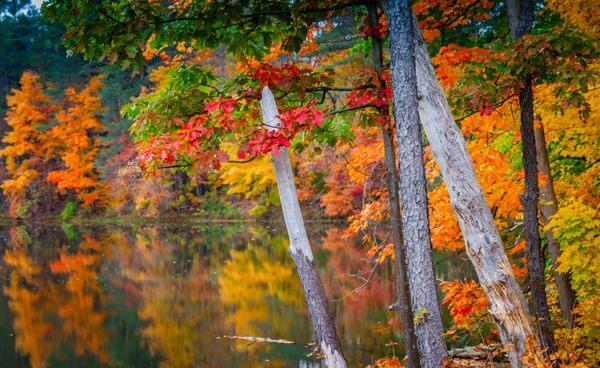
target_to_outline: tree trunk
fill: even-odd
[[[439,311],[431,253],[432,248],[430,237],[425,170],[423,154],[421,127],[419,123],[412,14],[408,0],[395,1],[389,0],[383,4],[388,17],[390,33],[391,65],[391,79],[400,167],[400,193],[402,208],[402,225],[407,256],[408,272],[412,308],[415,316],[415,327],[421,366],[435,368],[440,367],[447,358],[447,351],[444,340],[442,323]]]
[[[520,10],[519,8],[520,0],[507,0],[506,3],[508,19],[509,19],[509,29],[511,34],[514,35],[518,32],[518,22]]]
[[[290,252],[295,264],[304,292],[312,323],[316,333],[317,344],[323,356],[323,363],[325,368],[345,368],[346,364],[337,332],[333,321],[328,311],[328,304],[324,289],[315,265],[313,256],[307,236],[300,207],[298,201],[294,179],[287,148],[283,146],[278,154],[272,153],[272,160],[276,177],[278,190],[290,243]],[[280,125],[279,115],[275,100],[269,88],[265,86],[262,92],[261,106],[263,121],[271,130]]]
[[[534,336],[529,319],[527,307],[522,293],[516,281],[503,247],[503,242],[479,183],[464,139],[453,118],[444,92],[436,77],[426,45],[418,29],[417,18],[413,18],[415,26],[416,48],[416,67],[418,86],[420,118],[434,157],[439,166],[450,197],[452,207],[457,217],[465,242],[465,248],[478,276],[479,282],[487,296],[490,306],[489,310],[498,328],[502,342],[507,351],[511,367],[522,367],[521,357],[527,350],[526,340]]]
[[[408,282],[406,252],[404,248],[399,199],[398,173],[396,167],[396,158],[392,136],[393,132],[389,115],[389,110],[387,106],[381,106],[377,111],[384,122],[382,126],[382,133],[384,148],[384,158],[388,173],[388,190],[390,213],[391,236],[394,248],[394,261],[396,277],[397,295],[397,301],[392,307],[398,314],[401,320],[405,352],[407,360],[407,366],[411,368],[420,368],[419,357],[410,300],[410,291]],[[382,39],[373,33],[371,37],[372,45],[372,60],[379,86],[379,92],[382,96],[386,88],[386,81],[382,78],[383,64]],[[369,2],[367,5],[369,24],[372,28],[378,24],[377,8],[375,2]]]
[[[535,139],[538,167],[544,184],[540,186],[540,194],[542,219],[545,226],[549,221],[550,217],[554,215],[558,210],[557,199],[554,191],[553,180],[548,155],[543,124],[540,122],[534,126]],[[546,231],[547,247],[553,263],[553,272],[557,285],[562,313],[567,324],[571,329],[575,323],[572,311],[575,305],[575,293],[571,285],[570,274],[557,272],[557,261],[561,254],[560,246],[554,237],[552,230]]]
[[[522,155],[525,174],[525,193],[521,197],[524,213],[524,227],[525,231],[527,267],[531,291],[531,297],[537,322],[542,349],[546,349],[544,356],[548,359],[550,354],[556,353],[545,287],[544,260],[541,245],[541,240],[539,232],[538,211],[539,192],[533,116],[533,96],[531,79],[527,77],[524,87],[519,90],[519,100],[521,108],[521,121]]]
[[[548,361],[551,354],[556,352],[553,333],[545,288],[544,261],[539,230],[538,213],[539,191],[536,147],[534,131],[534,114],[532,80],[531,76],[526,76],[523,87],[519,87],[520,119],[520,127],[522,143],[522,156],[525,175],[525,193],[521,197],[524,213],[524,224],[526,243],[526,253],[528,273],[530,283],[532,304],[535,312],[542,349],[545,349],[544,356]],[[518,3],[518,26],[511,25],[509,28],[518,30],[512,36],[517,39],[530,32],[533,21],[534,5],[533,0],[524,0]],[[554,361],[554,366],[558,367],[558,363]],[[516,21],[513,17],[508,20]]]

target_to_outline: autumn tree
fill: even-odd
[[[539,192],[538,175],[538,167],[534,127],[533,89],[531,76],[525,75],[518,92],[520,108],[520,123],[522,153],[525,176],[525,192],[521,200],[523,204],[527,250],[527,260],[528,272],[534,309],[537,320],[541,344],[541,348],[545,350],[546,359],[555,354],[556,350],[545,287],[544,266],[544,260],[539,230],[538,213]],[[510,18],[510,27],[513,38],[518,39],[530,32],[532,26],[534,14],[534,2],[530,0],[516,1],[508,2]],[[553,362],[553,366],[557,367],[559,362]]]
[[[98,173],[95,164],[99,151],[100,143],[98,134],[102,132],[104,127],[97,115],[102,110],[99,93],[103,85],[100,77],[94,77],[85,88],[80,91],[70,88],[65,91],[65,99],[62,109],[56,113],[57,124],[49,130],[49,136],[59,153],[61,163],[61,167],[48,173],[46,180],[50,183],[55,184],[59,193],[66,194],[70,192],[74,194],[84,208],[94,205],[101,206],[106,205],[107,197],[107,189],[104,184],[100,182]]]
[[[51,101],[37,75],[26,71],[21,78],[21,88],[13,90],[7,98],[9,110],[5,119],[11,130],[2,140],[7,146],[0,152],[5,158],[9,179],[2,184],[2,188],[9,201],[9,214],[14,217],[23,217],[31,207],[37,205],[40,198],[48,190],[43,191],[43,181],[50,165],[49,160],[54,154],[51,140],[43,129],[49,125],[53,113],[56,109],[56,105]]]
[[[13,90],[13,94],[8,96],[9,110],[7,114],[7,122],[12,129],[4,138],[6,146],[1,152],[6,158],[7,168],[10,178],[2,184],[2,188],[9,199],[11,216],[20,217],[36,213],[51,212],[63,204],[58,194],[74,194],[84,207],[94,204],[101,206],[106,204],[106,195],[104,185],[100,183],[95,164],[98,155],[100,144],[98,135],[103,127],[96,114],[101,110],[99,92],[102,87],[101,78],[94,78],[86,88],[79,92],[71,88],[66,91],[64,101],[56,101],[50,98],[37,75],[27,72],[22,77],[20,90]],[[56,188],[46,183],[56,184]]]
[[[402,323],[408,367],[420,367],[420,360],[417,337],[415,332],[413,308],[416,304],[411,303],[411,288],[409,283],[410,277],[410,263],[407,259],[407,254],[412,248],[405,245],[399,197],[400,191],[398,183],[398,173],[396,167],[397,158],[395,152],[392,123],[390,119],[389,102],[384,98],[385,103],[379,104],[378,109],[379,117],[376,121],[381,120],[381,128],[383,140],[385,161],[388,173],[387,173],[390,222],[394,249],[394,260],[396,267],[397,295],[398,299],[393,308],[399,311]],[[380,98],[388,95],[388,86],[383,74],[383,37],[376,4],[370,2],[367,6],[368,28],[371,37],[372,59],[373,66],[376,75]]]
[[[174,39],[181,42],[187,42],[199,48],[225,44],[232,53],[261,56],[277,41],[290,50],[297,50],[306,37],[307,26],[326,17],[332,12],[358,5],[353,2],[339,2],[323,4],[321,8],[313,4],[279,2],[238,4],[226,4],[215,2],[191,2],[160,5],[138,2],[104,2],[100,4],[87,1],[58,1],[46,8],[52,16],[65,22],[68,29],[66,40],[71,47],[91,57],[106,56],[125,65],[138,67],[145,64],[143,53],[148,48],[165,48]],[[438,164],[466,244],[466,251],[476,268],[480,282],[489,299],[491,312],[497,323],[502,341],[508,348],[509,358],[513,366],[519,366],[521,356],[526,352],[526,343],[533,335],[525,303],[503,248],[503,241],[476,175],[466,142],[454,120],[445,95],[438,81],[428,51],[416,25],[413,30],[416,49],[416,73],[420,118],[434,157]],[[168,130],[151,131],[156,139],[147,141],[147,158],[159,158],[173,165],[190,165],[181,159],[182,146],[174,144],[173,134],[191,138],[186,142],[194,142],[194,136],[212,137],[200,143],[216,145],[214,130],[193,130],[194,126],[204,126],[206,119],[195,120],[189,126],[184,123],[198,110],[190,108],[182,111],[170,111],[164,116],[153,116],[146,112],[146,116],[164,123],[178,115],[187,117],[179,123],[184,129],[175,128],[171,123]],[[199,88],[207,81],[185,73],[189,69],[181,68],[184,81],[198,90],[188,95],[206,95],[210,86]],[[451,22],[468,23],[465,12],[454,12],[441,2],[437,2],[430,8],[448,10],[452,12]],[[233,103],[224,99],[219,102],[222,108],[214,109],[214,104],[205,109],[210,115],[218,111],[227,114]],[[216,167],[227,160],[224,155],[208,156],[199,161],[209,163]],[[473,99],[482,112],[488,112],[495,104],[487,104],[483,95]],[[460,9],[477,9],[482,20],[487,11],[476,8],[477,2],[461,2]],[[261,150],[241,149],[239,158],[251,157]],[[277,146],[284,146],[281,135],[271,140]],[[425,19],[441,26],[446,24],[435,17]],[[427,38],[436,36],[434,32],[424,29]],[[487,10],[491,2],[481,2]],[[206,154],[208,146],[202,146],[201,152]],[[510,95],[500,94],[501,99],[507,99]],[[497,66],[504,67],[507,63],[499,62]],[[420,4],[421,12],[428,7]]]
[[[469,59],[462,65],[464,76],[458,81],[456,90],[450,93],[454,107],[460,106],[459,113],[468,117],[478,106],[480,117],[510,110],[520,105],[517,99],[522,89],[528,87],[522,83],[530,78],[537,91],[543,91],[544,97],[536,99],[535,114],[528,113],[529,120],[535,119],[532,129],[536,139],[523,138],[523,147],[528,153],[527,159],[519,159],[529,171],[536,171],[536,165],[531,165],[531,156],[538,161],[540,192],[542,196],[540,203],[543,222],[547,222],[558,207],[549,157],[549,146],[546,142],[543,126],[548,117],[541,119],[540,110],[548,109],[561,116],[569,105],[579,112],[578,120],[586,121],[590,114],[590,106],[586,97],[587,92],[596,79],[592,62],[596,56],[594,50],[594,42],[568,22],[557,21],[556,15],[542,9],[537,18],[538,22],[530,34],[524,35],[517,40],[500,39],[484,48],[461,49],[466,53],[488,54],[483,60]],[[548,250],[553,263],[553,269],[564,319],[569,324],[573,323],[571,311],[575,297],[569,285],[569,275],[558,271],[561,267],[558,261],[561,251],[550,228],[546,227]],[[523,11],[524,7],[510,6],[507,13],[514,19],[510,22],[512,30],[517,32],[519,10]],[[538,185],[530,182],[538,180],[538,175],[530,173],[525,179],[530,192],[534,193]],[[537,276],[528,275],[544,282],[544,264],[539,264],[534,270]],[[530,214],[526,218],[533,218],[530,230],[539,234],[537,217]],[[537,211],[537,200],[529,204],[529,211]],[[565,126],[578,123],[565,121]],[[555,95],[552,99],[547,98],[548,94]],[[521,128],[519,124],[508,128]],[[560,165],[552,164],[556,170]],[[533,109],[533,105],[528,107],[529,112]],[[544,291],[544,284],[538,290]],[[537,301],[541,300],[538,293]],[[534,15],[528,14],[529,19]]]
[[[402,207],[402,225],[408,257],[408,271],[413,312],[420,317],[415,325],[422,367],[439,367],[448,356],[443,336],[443,328],[439,312],[431,254],[431,243],[427,202],[425,170],[421,129],[418,112],[417,85],[415,62],[415,43],[411,5],[408,1],[393,2],[389,0],[383,7],[390,23],[391,79],[394,113],[398,143],[398,153],[400,177],[400,192]]]

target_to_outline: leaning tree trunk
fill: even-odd
[[[402,225],[407,256],[409,282],[412,308],[415,316],[415,329],[421,366],[436,368],[441,366],[448,356],[443,334],[443,329],[435,285],[435,278],[431,253],[432,249],[430,236],[425,169],[423,158],[422,136],[418,110],[412,14],[408,0],[394,1],[390,0],[383,4],[388,17],[390,33],[391,67],[391,77],[395,123],[398,141],[400,181],[400,193],[402,209]]]
[[[540,187],[540,206],[544,225],[548,224],[550,217],[554,215],[558,210],[557,200],[554,189],[553,181],[546,144],[544,129],[542,123],[538,122],[534,128],[535,139],[538,167],[543,183]],[[557,286],[562,313],[567,324],[571,329],[575,323],[572,311],[575,304],[575,293],[572,287],[569,273],[561,273],[557,271],[557,261],[561,254],[560,246],[551,229],[546,231],[547,247],[553,263],[553,271]]]
[[[342,351],[338,335],[333,321],[328,311],[328,304],[324,289],[315,265],[314,258],[308,240],[298,199],[287,148],[282,147],[278,154],[272,153],[272,160],[276,177],[278,190],[290,243],[290,252],[295,264],[303,289],[314,329],[316,333],[317,344],[323,356],[323,363],[326,368],[345,368],[346,364]],[[276,129],[280,124],[279,115],[275,100],[269,88],[265,86],[262,92],[261,106],[264,124],[271,129]]]
[[[550,361],[550,357],[556,350],[545,288],[544,260],[539,229],[538,214],[539,191],[536,148],[534,129],[533,83],[530,75],[524,77],[523,86],[519,88],[521,146],[523,163],[525,174],[525,192],[521,197],[524,213],[524,226],[526,242],[526,259],[531,291],[531,298],[537,322],[541,345],[544,350],[544,357]],[[510,25],[511,30],[516,29],[513,38],[518,39],[529,32],[533,24],[534,0],[523,0],[519,2],[511,2],[509,6],[518,5],[518,12],[514,10],[510,13],[518,14],[518,26]],[[515,16],[510,16],[509,21],[516,21]],[[554,362],[554,366],[558,366],[558,362]]]
[[[414,328],[414,322],[410,299],[410,291],[408,281],[406,253],[404,245],[399,198],[398,174],[396,167],[396,158],[393,141],[393,134],[389,113],[389,108],[387,104],[378,108],[379,117],[383,120],[382,131],[384,150],[384,158],[388,173],[388,191],[390,214],[391,236],[394,248],[394,258],[397,292],[397,300],[391,308],[397,312],[401,320],[405,352],[408,368],[420,368],[419,356]],[[372,46],[372,60],[378,81],[379,95],[385,94],[386,82],[382,75],[383,65],[382,39],[374,31],[371,36]],[[378,23],[377,7],[374,2],[369,2],[367,6],[369,25],[374,28]]]
[[[440,168],[442,176],[448,190],[452,207],[458,220],[465,243],[466,252],[472,263],[478,276],[479,282],[487,296],[490,305],[489,310],[498,328],[502,342],[506,349],[512,367],[522,367],[522,355],[527,351],[527,339],[534,337],[525,301],[503,247],[503,242],[479,183],[463,136],[453,118],[444,92],[436,77],[426,45],[418,29],[416,18],[412,17],[415,27],[416,49],[416,69],[419,99],[419,111],[422,124],[428,139],[433,156]]]

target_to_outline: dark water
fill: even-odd
[[[301,289],[292,261],[287,252],[288,241],[284,230],[255,225],[171,226],[115,226],[89,227],[22,225],[2,228],[0,234],[0,367],[318,367],[309,356],[311,349],[309,343],[314,340]],[[378,358],[398,354],[402,348],[392,314],[385,308],[392,303],[394,282],[389,263],[378,266],[368,284],[363,283],[374,266],[366,260],[364,247],[341,238],[341,230],[316,228],[309,231],[316,259],[348,360],[352,366],[366,365]],[[443,279],[456,278],[470,273],[470,267],[460,258],[445,259],[445,255],[436,255],[436,276]],[[227,338],[223,336],[249,336],[291,340],[294,344],[257,343]]]

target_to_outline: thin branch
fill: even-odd
[[[285,15],[318,13],[335,11],[354,6],[361,5],[364,1],[352,1],[347,3],[334,5],[322,8],[312,8],[302,9],[298,11],[286,10],[278,10],[259,12],[241,15],[241,18],[248,19],[260,18],[266,16]],[[183,17],[159,20],[151,23],[158,25],[175,22],[186,21],[208,21],[207,17]],[[238,25],[236,24],[231,24],[230,26]],[[225,25],[226,28],[229,25]]]
[[[363,105],[356,106],[354,107],[341,109],[339,110],[335,110],[328,113],[327,116],[330,116],[335,114],[347,112],[352,111],[369,108],[373,108],[377,109],[378,107],[372,104],[365,104]]]
[[[259,156],[252,156],[251,158],[244,160],[229,160],[225,163],[243,164],[251,162],[257,158]]]
[[[516,97],[516,93],[513,93],[492,106],[493,109],[496,109],[503,105],[503,104],[509,100],[514,97]],[[457,123],[479,112],[478,110],[474,110],[459,118],[455,119],[456,124]]]
[[[305,89],[306,92],[311,92],[332,91],[347,91],[349,92],[355,90],[360,90],[364,89],[375,88],[375,84],[370,83],[370,81],[365,84],[358,86],[354,87],[336,86],[324,86],[310,87]]]

